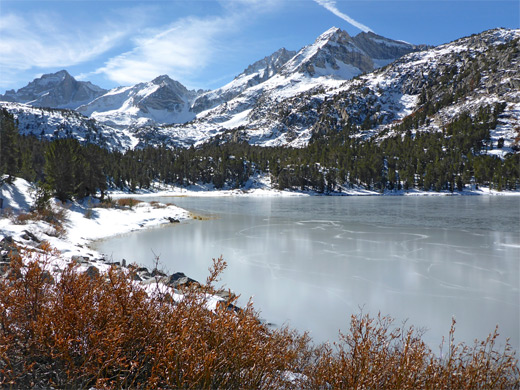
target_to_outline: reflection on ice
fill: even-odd
[[[170,228],[146,231],[100,243],[100,251],[114,253],[130,261],[151,262],[150,249],[162,254],[161,261],[170,271],[182,271],[194,278],[204,280],[211,258],[222,255],[229,265],[222,278],[225,285],[240,294],[243,304],[252,296],[256,307],[268,321],[280,324],[287,323],[302,330],[308,330],[317,341],[336,340],[339,328],[345,330],[349,316],[363,306],[365,312],[388,314],[429,330],[425,338],[435,350],[444,335],[448,334],[452,316],[457,318],[457,341],[471,342],[476,338],[483,339],[499,324],[501,337],[510,337],[514,347],[519,350],[520,308],[520,233],[517,218],[512,218],[510,210],[519,208],[519,198],[497,198],[481,201],[478,197],[402,198],[329,198],[319,197],[290,199],[176,198],[175,204],[196,211],[204,210],[219,214],[219,218],[208,221],[195,221]]]

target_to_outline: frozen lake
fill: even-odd
[[[360,312],[389,314],[399,321],[407,319],[409,324],[428,329],[425,339],[435,350],[449,330],[452,316],[457,320],[456,340],[471,343],[474,338],[484,339],[498,323],[502,340],[508,337],[516,350],[520,351],[520,197],[455,196],[451,197],[393,197],[187,198],[149,198],[176,204],[193,212],[214,217],[206,221],[195,220],[176,225],[128,234],[97,243],[96,248],[116,261],[122,258],[152,267],[154,252],[159,255],[163,268],[171,272],[180,271],[195,279],[205,281],[212,258],[222,255],[229,265],[222,278],[222,284],[240,294],[242,305],[252,296],[256,308],[267,321],[279,324],[288,324],[300,330],[308,330],[316,341],[337,340],[338,330],[347,331],[350,314]]]

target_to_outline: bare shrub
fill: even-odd
[[[25,213],[21,213],[12,217],[13,223],[22,225],[32,221],[42,221],[46,222],[50,225],[45,234],[56,237],[62,237],[67,233],[64,224],[67,218],[67,210],[66,206],[62,204],[63,205],[50,206],[46,208],[38,209]]]
[[[142,203],[142,201],[131,198],[119,198],[116,203],[120,207],[127,207],[131,209],[132,209],[132,207],[140,203]]]
[[[351,317],[349,333],[341,334],[339,343],[314,346],[308,336],[286,328],[273,330],[261,323],[251,303],[241,310],[234,310],[235,297],[212,310],[208,308],[215,290],[214,285],[227,264],[221,259],[214,260],[206,285],[186,287],[183,298],[176,302],[165,294],[147,294],[140,284],[132,281],[132,271],[114,267],[107,272],[92,276],[78,271],[77,264],[49,277],[44,265],[56,255],[46,243],[40,252],[17,250],[11,254],[11,269],[7,277],[0,279],[0,387],[27,388],[210,388],[411,389],[518,389],[520,385],[518,363],[510,346],[499,352],[495,347],[497,332],[492,333],[489,338],[470,347],[454,344],[454,323],[448,342],[448,349],[442,358],[435,356],[421,339],[422,333],[409,326],[395,327],[392,318],[379,315],[374,318],[362,313]]]

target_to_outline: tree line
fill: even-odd
[[[17,176],[43,185],[61,200],[103,194],[109,188],[133,190],[151,188],[154,182],[184,186],[197,183],[213,184],[215,188],[242,188],[253,175],[263,173],[269,174],[275,188],[330,193],[352,188],[363,188],[377,191],[411,189],[442,191],[462,190],[466,185],[487,186],[500,190],[516,190],[520,184],[520,153],[509,154],[503,160],[485,153],[491,146],[490,130],[496,126],[498,116],[504,109],[502,104],[482,108],[473,116],[462,114],[439,132],[419,132],[415,130],[427,119],[420,111],[409,116],[382,135],[382,141],[366,140],[353,135],[361,133],[359,126],[349,123],[340,131],[333,131],[315,135],[306,148],[252,146],[245,142],[232,142],[219,139],[197,148],[146,147],[127,151],[110,151],[94,144],[82,144],[74,138],[62,138],[49,141],[19,134],[15,119],[4,109],[0,111],[0,174],[6,175],[8,181]]]

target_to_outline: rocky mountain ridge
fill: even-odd
[[[129,87],[119,87],[111,90],[87,104],[78,107],[77,111],[102,123],[119,128],[138,127],[149,124],[162,123],[183,123],[194,119],[195,115],[191,110],[192,103],[203,91],[188,90],[185,86],[166,75],[162,75],[149,82],[139,84]]]
[[[107,90],[101,88],[89,82],[76,81],[66,70],[62,70],[53,74],[46,74],[34,80],[24,87],[16,91],[12,90],[6,91],[5,95],[0,95],[0,101],[16,102],[29,104],[38,107],[46,107],[75,109],[81,105],[91,101],[107,92]]]
[[[505,105],[497,127],[491,134],[496,145],[501,144],[502,148],[488,151],[500,155],[513,151],[518,143],[520,108],[518,61],[520,30],[494,29],[433,48],[415,46],[381,37],[371,33],[363,33],[351,38],[346,32],[333,28],[321,35],[315,42],[296,53],[282,49],[250,66],[226,86],[214,91],[189,91],[179,83],[163,76],[137,86],[117,88],[78,109],[97,123],[102,120],[114,135],[115,129],[127,139],[126,147],[142,147],[147,145],[188,146],[197,145],[217,139],[247,142],[254,145],[304,147],[313,138],[354,125],[353,137],[383,139],[398,132],[401,125],[419,117],[411,132],[440,131],[462,113],[475,113],[482,107],[498,104]],[[170,125],[157,125],[183,116],[190,122]],[[364,73],[364,69],[386,64],[383,68]],[[166,112],[165,121],[157,120],[158,115]],[[392,63],[393,57],[410,51]],[[194,106],[200,111],[195,117]]]

